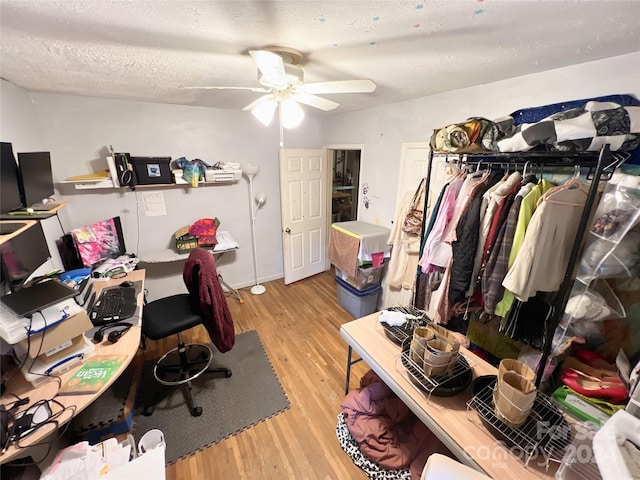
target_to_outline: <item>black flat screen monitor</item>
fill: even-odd
[[[0,245],[0,260],[2,280],[7,283],[11,291],[15,291],[21,288],[22,284],[41,266],[50,258],[50,254],[47,244],[45,234],[39,221],[37,223],[14,237],[6,241]]]
[[[0,158],[0,214],[22,209],[24,206],[22,202],[21,191],[21,185],[18,166],[15,160],[11,143],[1,141]]]
[[[54,187],[52,173],[51,161],[49,152],[28,152],[26,153],[18,153],[18,163],[22,187],[23,201],[25,207],[29,207],[50,197],[54,194]]]

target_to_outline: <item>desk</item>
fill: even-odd
[[[218,231],[216,235],[218,243],[210,250],[215,259],[217,260],[228,252],[234,251],[239,249],[239,245],[232,237],[228,231]],[[148,263],[157,263],[177,261],[183,261],[188,257],[188,253],[181,253],[167,249],[161,252],[145,253],[141,261]],[[244,300],[238,290],[235,289],[225,282],[222,275],[218,272],[218,277],[222,285],[226,288],[228,292],[239,300],[239,303],[244,303]]]
[[[138,297],[139,315],[126,320],[137,324],[115,344],[108,343],[106,338],[99,344],[95,345],[95,355],[110,355],[117,354],[124,355],[125,359],[116,373],[98,392],[91,394],[56,396],[58,391],[58,383],[55,378],[40,386],[35,388],[19,373],[9,380],[7,386],[7,393],[12,393],[22,398],[29,397],[30,404],[20,407],[20,411],[26,410],[29,406],[40,400],[55,398],[61,404],[65,407],[71,407],[75,406],[75,410],[67,410],[58,419],[58,428],[65,424],[86,408],[111,386],[131,362],[137,353],[141,336],[141,325],[145,270],[136,270],[119,279],[95,283],[97,295],[104,287],[117,285],[126,280],[142,282],[142,291]],[[34,445],[44,441],[49,434],[53,433],[56,429],[56,425],[48,425],[33,433],[24,439],[23,445]],[[26,451],[12,445],[4,453],[0,454],[0,464],[7,463]],[[79,367],[75,367],[60,376],[62,383],[66,382]],[[5,395],[0,400],[1,404],[9,404],[15,400],[11,395]],[[52,408],[54,413],[63,409],[53,404]]]
[[[17,221],[38,220],[49,218],[53,216],[58,214],[58,211],[68,205],[68,201],[58,201],[56,206],[50,210],[45,211],[41,210],[35,212],[31,214],[27,213],[26,210],[22,211],[12,212],[0,214],[0,220],[13,220]]]
[[[428,399],[420,392],[398,370],[397,359],[400,354],[400,348],[388,339],[378,321],[379,312],[342,325],[340,333],[349,346],[349,361],[351,365],[351,352],[355,351],[436,436],[464,463],[487,474],[496,480],[509,479],[527,480],[534,479],[553,479],[557,465],[552,462],[548,470],[539,465],[537,459],[532,459],[527,467],[519,460],[513,457],[506,448],[499,444],[493,436],[483,428],[475,411],[467,411],[466,402],[472,397],[469,389],[453,397],[440,397],[432,396]],[[475,364],[474,377],[484,375],[496,375],[498,369],[462,347],[459,351]],[[347,365],[347,377],[348,379],[350,365]]]

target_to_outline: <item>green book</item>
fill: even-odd
[[[111,379],[122,364],[125,357],[124,355],[98,355],[90,358],[74,373],[68,381],[61,386],[58,393],[60,395],[70,395],[88,393],[96,393]]]

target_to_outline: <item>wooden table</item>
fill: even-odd
[[[27,213],[26,210],[16,212],[12,212],[0,214],[0,220],[5,221],[25,222],[29,220],[41,220],[49,218],[57,214],[60,210],[68,205],[67,201],[62,200],[57,202],[56,206],[50,210],[43,210],[35,211],[32,213]]]
[[[120,278],[103,282],[95,282],[97,295],[104,287],[117,285],[126,280],[142,282],[141,292],[138,298],[138,304],[137,315],[126,320],[135,324],[117,343],[111,344],[107,342],[106,335],[104,341],[95,345],[95,355],[124,355],[125,359],[118,370],[98,392],[90,394],[71,395],[57,396],[59,385],[58,381],[53,377],[46,383],[36,388],[26,381],[20,371],[8,381],[6,392],[0,399],[0,404],[9,405],[16,399],[11,394],[15,394],[22,398],[29,397],[29,404],[21,407],[19,411],[25,410],[39,400],[55,399],[60,405],[50,401],[53,414],[59,413],[66,407],[70,407],[57,419],[57,425],[52,424],[43,427],[32,433],[20,443],[25,446],[33,445],[52,440],[45,437],[61,427],[86,408],[111,386],[116,379],[121,375],[134,358],[138,350],[141,336],[141,325],[144,285],[145,270],[136,270]],[[0,455],[0,464],[8,462],[27,451],[12,444],[5,452]],[[80,367],[76,367],[60,375],[61,383],[66,382]]]
[[[342,325],[340,333],[349,345],[349,354],[347,372],[348,380],[352,351],[355,351],[414,413],[456,456],[460,461],[484,473],[497,480],[508,479],[526,480],[533,479],[553,479],[558,465],[551,461],[548,470],[538,458],[533,458],[526,467],[520,459],[516,458],[483,427],[475,410],[468,409],[466,404],[472,397],[470,388],[453,397],[439,397],[432,395],[428,398],[411,383],[404,375],[404,369],[399,359],[401,349],[387,338],[378,320],[379,312],[367,316]],[[466,349],[461,347],[460,351],[473,365],[474,377],[485,375],[497,375],[497,369]]]

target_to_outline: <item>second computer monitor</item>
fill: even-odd
[[[23,200],[25,207],[29,207],[50,197],[54,194],[54,189],[50,156],[50,152],[28,152],[26,153],[18,153],[18,161],[22,182],[22,190]]]
[[[8,142],[0,142],[0,212],[5,213],[16,210],[20,210],[23,207],[19,174],[18,167],[13,153],[12,144]]]

